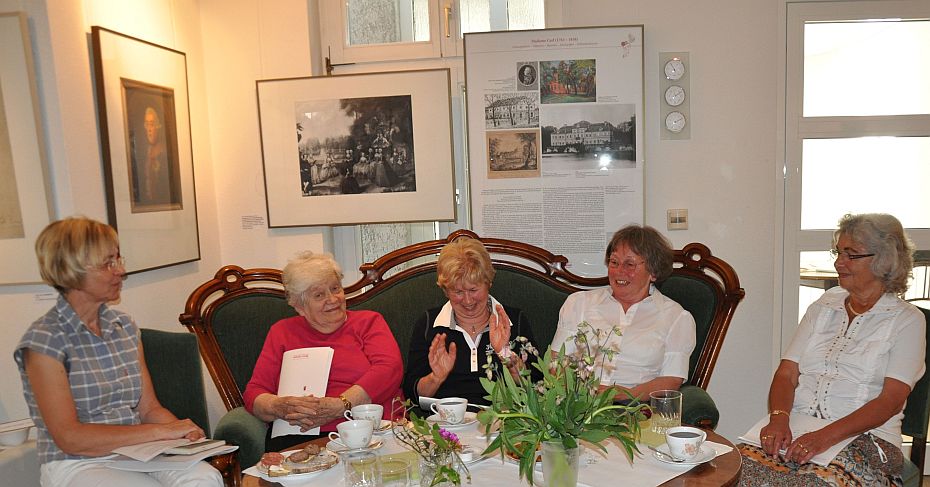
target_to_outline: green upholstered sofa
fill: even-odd
[[[240,462],[247,466],[257,461],[263,451],[266,424],[244,411],[241,392],[247,383],[269,327],[279,319],[297,314],[285,302],[280,270],[263,268],[247,270],[233,265],[221,268],[212,279],[199,287],[192,293],[180,318],[181,323],[198,336],[202,356],[229,412],[217,424],[213,436],[240,446]],[[680,303],[694,315],[698,329],[698,342],[690,363],[690,378],[682,388],[684,396],[683,422],[710,428],[716,427],[719,415],[713,400],[705,391],[735,308],[745,294],[733,269],[700,244],[691,244],[676,252],[674,275],[658,285],[662,292]],[[444,244],[463,235],[480,238],[472,232],[460,230],[443,239],[425,242],[398,249],[360,268],[363,278],[346,288],[348,308],[375,310],[383,315],[395,335],[405,360],[414,318],[427,309],[443,305],[445,298],[436,284],[435,258]],[[531,245],[505,239],[481,238],[498,270],[490,293],[502,302],[521,309],[528,314],[541,350],[546,348],[554,335],[560,307],[568,295],[576,291],[607,285],[606,278],[584,278],[570,272],[568,259]]]

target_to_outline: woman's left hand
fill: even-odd
[[[342,401],[338,398],[309,396],[301,398],[306,412],[305,414],[299,413],[288,414],[283,418],[291,424],[296,426],[300,426],[302,432],[321,426],[343,416],[344,408]]]
[[[802,435],[794,440],[788,447],[784,456],[785,460],[793,461],[798,464],[803,464],[808,462],[816,455],[828,449],[834,444],[822,430],[816,430]]]
[[[489,323],[490,329],[490,343],[495,352],[499,352],[506,347],[509,348],[511,337],[511,324],[509,318],[501,305],[499,303],[491,314]]]

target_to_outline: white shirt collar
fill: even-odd
[[[442,308],[435,319],[432,327],[446,327],[452,329],[453,313],[451,302],[447,301]],[[491,302],[491,309],[493,313],[497,306],[502,304],[493,297],[489,295],[489,298]],[[513,319],[508,314],[508,318],[513,324]]]

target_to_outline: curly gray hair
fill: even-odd
[[[288,304],[292,306],[305,304],[305,293],[310,288],[322,284],[334,276],[341,282],[343,274],[339,265],[334,259],[331,254],[315,253],[311,251],[306,251],[298,254],[290,260],[283,270],[282,277]]]
[[[846,214],[839,221],[838,228],[833,233],[833,243],[835,247],[841,235],[846,235],[855,242],[864,246],[867,252],[875,254],[870,266],[870,271],[882,284],[885,291],[901,295],[908,289],[908,280],[912,274],[914,246],[899,220],[890,214],[874,213]]]

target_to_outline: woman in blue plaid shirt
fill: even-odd
[[[79,216],[54,222],[41,232],[35,245],[42,279],[61,293],[55,305],[26,331],[14,353],[21,375],[25,398],[38,431],[37,445],[43,486],[162,486],[218,486],[223,484],[219,472],[204,461],[187,470],[144,473],[111,469],[98,459],[116,448],[156,440],[187,438],[193,440],[204,437],[204,431],[188,419],[179,420],[158,401],[147,369],[137,326],[130,316],[107,305],[119,299],[125,270],[116,232],[111,226]]]

